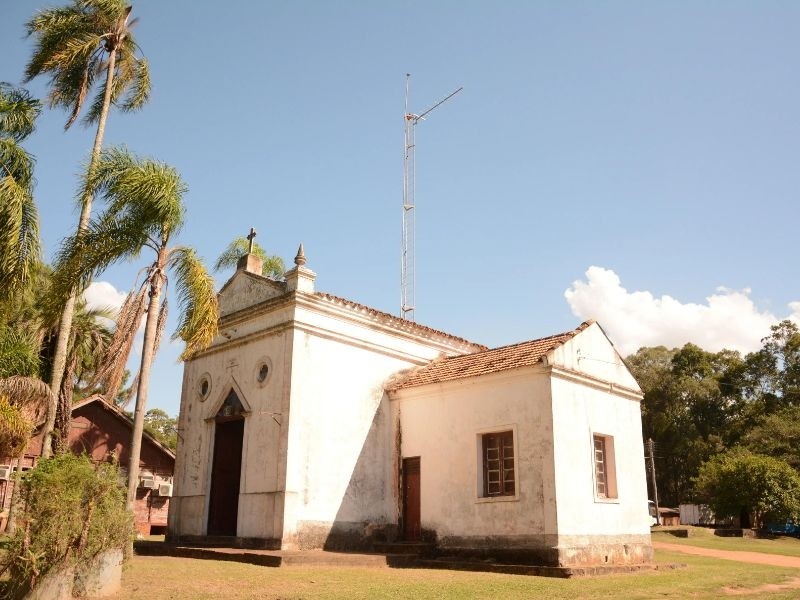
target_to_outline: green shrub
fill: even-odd
[[[36,585],[47,572],[67,566],[87,564],[105,550],[124,547],[133,537],[132,517],[127,510],[124,490],[120,487],[116,465],[110,464],[93,465],[87,457],[64,454],[50,459],[41,460],[36,468],[26,473],[20,483],[23,507],[19,514],[17,531],[10,541],[0,569],[10,573],[10,582],[2,597],[19,598]]]
[[[753,526],[757,528],[764,526],[767,520],[781,521],[791,517],[800,517],[800,475],[784,461],[737,448],[717,455],[702,465],[694,481],[699,499],[708,503],[718,517],[738,517],[744,510],[753,517]]]

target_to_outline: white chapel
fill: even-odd
[[[486,347],[315,289],[315,273],[308,268],[302,247],[282,282],[262,276],[258,258],[248,254],[219,293],[220,312],[219,335],[208,349],[185,363],[173,497],[169,517],[169,539],[179,541],[223,538],[237,545],[274,549],[369,549],[379,542],[424,541],[448,555],[511,557],[542,565],[644,564],[652,560],[640,412],[641,390],[598,323],[588,321],[567,332],[499,348]]]

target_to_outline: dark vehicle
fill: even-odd
[[[800,537],[800,524],[789,518],[785,523],[767,523],[766,528],[770,533],[789,536]]]

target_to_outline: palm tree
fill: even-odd
[[[130,30],[136,21],[130,19],[131,7],[126,0],[73,0],[67,6],[40,11],[27,24],[27,34],[35,38],[35,47],[25,72],[25,80],[29,81],[40,75],[48,75],[50,79],[49,106],[65,108],[71,112],[64,129],[69,129],[80,113],[92,88],[99,88],[84,119],[86,124],[97,123],[94,143],[88,167],[89,175],[94,170],[101,148],[108,113],[112,103],[124,112],[138,110],[148,101],[150,92],[149,68],[146,59],[137,56],[137,46]],[[63,379],[77,291],[73,286],[69,291],[63,308],[51,378],[51,390],[57,395]],[[89,223],[93,198],[91,189],[85,187],[81,199],[81,211],[77,231],[78,237],[85,232]],[[44,431],[42,455],[46,457],[51,453],[51,434],[56,416],[56,405],[49,409]]]
[[[218,272],[225,268],[236,266],[240,258],[251,252],[262,260],[262,275],[270,277],[277,280],[283,277],[285,270],[285,264],[281,257],[267,254],[263,247],[253,240],[252,251],[250,249],[250,241],[244,237],[236,237],[227,247],[218,258],[214,266],[214,270]]]
[[[0,82],[0,302],[13,297],[28,280],[32,270],[39,261],[41,254],[38,213],[33,197],[33,159],[19,144],[34,131],[35,121],[41,110],[40,102],[32,98],[25,90]]]
[[[210,344],[217,332],[218,308],[213,279],[194,250],[185,246],[170,246],[171,239],[183,226],[185,211],[182,198],[187,190],[177,171],[168,165],[148,159],[139,159],[123,149],[111,149],[102,152],[86,186],[104,197],[107,205],[103,213],[91,221],[85,234],[68,239],[60,254],[61,275],[66,281],[85,280],[115,262],[138,256],[143,248],[148,248],[154,252],[154,260],[141,271],[142,279],[128,296],[119,313],[115,333],[97,377],[104,385],[110,399],[116,395],[133,341],[142,317],[146,313],[142,357],[136,384],[136,397],[128,476],[128,503],[132,510],[137,487],[141,441],[151,368],[166,322],[168,272],[175,276],[181,311],[180,323],[173,338],[180,338],[187,343],[181,359],[187,359]]]

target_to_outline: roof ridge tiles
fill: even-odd
[[[466,354],[438,358],[423,366],[407,371],[403,376],[391,379],[385,389],[392,390],[454,380],[472,376],[483,375],[520,367],[531,366],[541,361],[544,356],[593,324],[594,320],[586,320],[573,330],[548,336]]]

